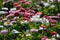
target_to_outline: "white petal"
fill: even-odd
[[[60,2],[60,0],[57,1]]]
[[[44,3],[45,8],[46,7],[50,5],[49,3]]]
[[[31,36],[31,34],[26,34],[26,36]]]
[[[16,8],[12,8],[9,10],[14,11],[16,10]]]
[[[8,10],[8,8],[2,8],[2,10]]]
[[[25,22],[22,21],[19,23],[23,24]]]
[[[26,20],[23,22],[27,24],[29,22]]]
[[[14,29],[12,30],[12,34],[15,34],[20,33],[20,32]]]
[[[39,30],[43,30],[42,26],[41,28],[40,26]]]
[[[0,14],[4,14],[4,11],[0,11]]]
[[[57,35],[58,38],[60,35],[58,34]]]
[[[4,27],[0,25],[0,28],[2,28]]]

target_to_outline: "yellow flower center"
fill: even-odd
[[[7,22],[7,24],[10,24],[10,22]]]

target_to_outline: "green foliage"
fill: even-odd
[[[0,11],[3,6],[3,0],[0,0]]]

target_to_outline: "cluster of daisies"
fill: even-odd
[[[36,11],[36,8],[35,7],[29,8],[30,7],[25,8],[22,6],[27,6],[31,4],[33,2],[30,0],[29,1],[23,0],[18,1],[20,2],[16,2],[13,4],[14,8],[11,8],[9,11],[9,9],[5,7],[4,9],[3,7],[1,12],[0,10],[0,39],[3,40],[59,40],[60,36],[59,27],[60,29],[59,24],[60,24],[57,20],[53,19],[49,16],[47,15],[42,15],[44,14],[40,11]],[[42,5],[44,4],[45,7],[50,5],[48,2],[46,3],[42,1],[39,1],[43,4]],[[52,5],[49,7],[53,8],[56,6]],[[37,7],[40,7],[38,4]],[[21,4],[22,4],[22,5],[21,6]],[[42,9],[42,6],[41,7]],[[59,14],[59,16],[60,16],[60,15]]]

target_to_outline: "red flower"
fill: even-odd
[[[18,9],[20,9],[21,5],[16,5],[15,7]]]
[[[32,17],[34,14],[35,13],[31,13],[30,16]]]
[[[25,12],[24,15],[26,17],[30,16],[30,13]]]
[[[14,6],[19,5],[19,3],[17,2],[13,4]]]
[[[54,23],[58,22],[56,21],[58,20],[52,20],[49,22]]]
[[[20,0],[20,3],[25,3],[25,0]]]
[[[44,25],[40,26],[43,28],[46,28],[46,26]]]
[[[45,15],[44,14],[44,18],[49,19],[47,20],[51,20],[51,18],[49,16]]]
[[[20,12],[25,12],[25,8],[20,8]]]
[[[45,40],[49,38],[47,36],[43,36],[41,40]]]
[[[29,6],[28,8],[27,6],[26,10],[30,10]]]
[[[58,13],[57,16],[60,17],[60,13]]]
[[[57,32],[51,32],[51,35],[57,35]]]
[[[48,32],[48,30],[43,30],[46,32]]]
[[[28,5],[30,4],[30,2],[26,2],[23,4]]]
[[[33,10],[28,10],[30,11],[28,12],[35,13],[35,11]]]
[[[57,24],[51,24],[51,26],[55,26]]]
[[[41,17],[42,13],[43,12],[37,12],[36,15],[40,15]]]
[[[15,12],[14,15],[14,16],[18,16],[19,14],[19,12]]]
[[[23,17],[23,20],[28,20],[28,18],[27,17]]]

